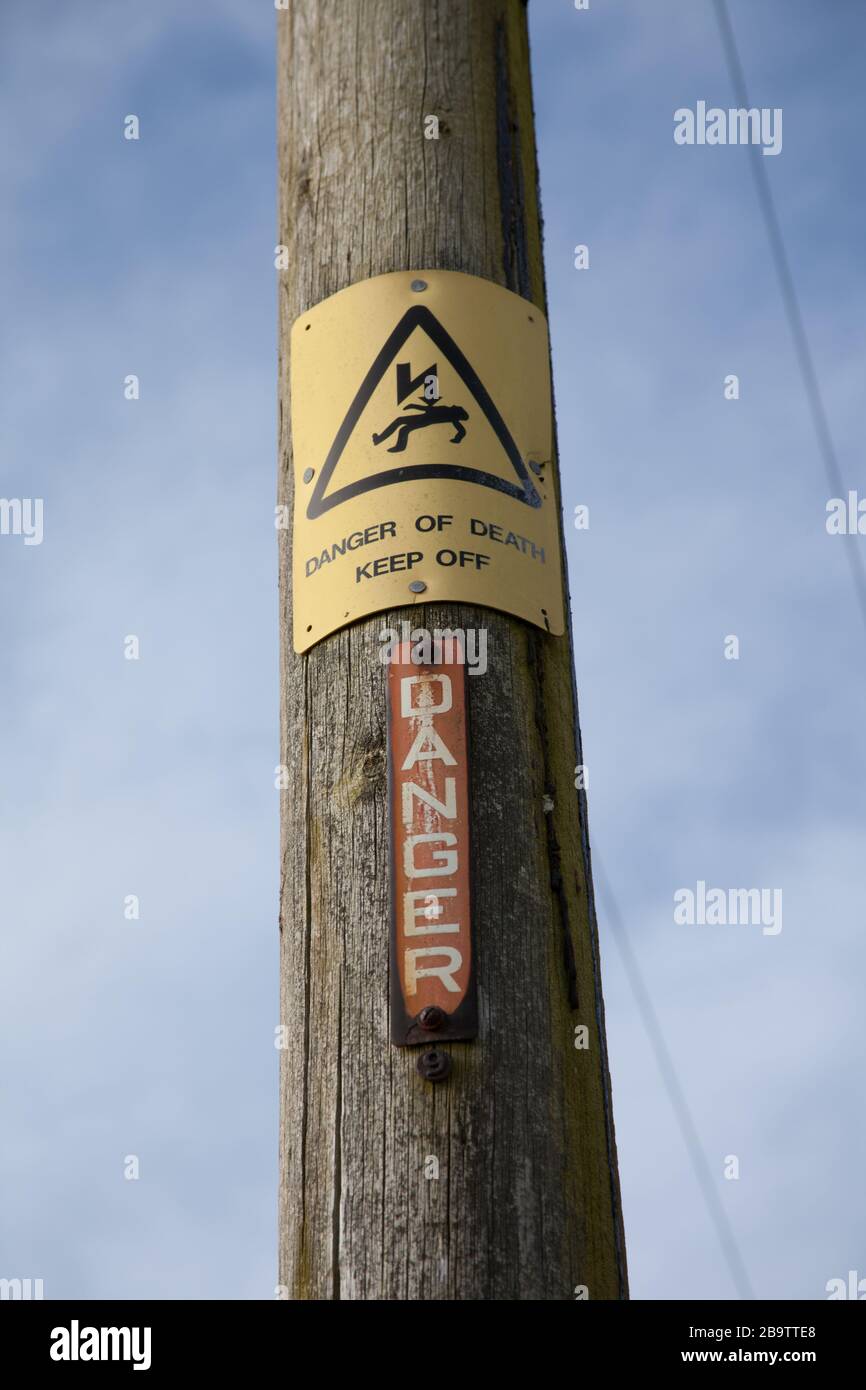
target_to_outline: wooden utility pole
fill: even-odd
[[[280,533],[282,757],[292,784],[282,793],[281,906],[281,1021],[286,1030],[281,1079],[279,1279],[293,1299],[623,1299],[627,1282],[584,793],[575,789],[580,749],[570,634],[556,638],[490,608],[420,604],[353,623],[297,656],[291,641],[291,532]],[[294,0],[278,17],[280,242],[289,250],[280,278],[279,503],[293,505],[288,332],[297,316],[353,283],[391,271],[457,270],[495,282],[546,308],[525,7],[521,0]],[[448,1081],[435,1087],[417,1074],[417,1049],[390,1044],[388,1019],[390,897],[386,773],[386,668],[379,659],[380,631],[404,618],[429,627],[487,628],[489,671],[468,681],[472,874],[480,1028],[476,1041],[444,1044],[454,1066]],[[439,117],[438,139],[424,138],[428,115]]]

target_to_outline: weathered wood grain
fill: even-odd
[[[291,650],[291,534],[280,531],[282,754],[295,779],[282,795],[281,1020],[290,1031],[281,1074],[280,1281],[304,1299],[570,1299],[582,1283],[592,1299],[628,1296],[584,797],[573,788],[579,751],[570,638],[551,638],[496,612],[455,605],[405,609],[357,623],[299,657]],[[280,380],[279,501],[292,505],[288,344],[290,324],[300,312],[357,280],[398,269],[457,269],[495,281],[545,306],[525,12],[520,0],[296,0],[278,19],[280,241],[290,249],[290,268],[280,276]],[[389,880],[385,767],[385,669],[378,659],[380,629],[411,615],[418,624],[488,628],[489,672],[466,682],[470,708],[473,886],[480,1016],[479,1040],[450,1046],[455,1068],[449,1082],[434,1087],[416,1075],[417,1050],[391,1047],[388,1029]],[[441,118],[439,141],[422,137],[426,114]],[[589,1027],[589,1050],[573,1047],[574,1026]],[[439,1180],[423,1176],[428,1155],[439,1160]]]

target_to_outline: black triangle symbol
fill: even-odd
[[[364,492],[403,481],[428,478],[452,478],[492,488],[535,508],[542,506],[542,499],[534,486],[518,449],[503,419],[475,371],[453,339],[427,307],[416,304],[405,313],[382,347],[361,384],[332,444],[307,507],[307,517],[312,520],[341,503]],[[518,481],[513,482],[482,470],[459,465],[439,464],[402,465],[368,475],[325,496],[325,492],[338,462],[369,399],[416,326],[422,328],[443,354],[467,386],[495,432],[511,463]]]

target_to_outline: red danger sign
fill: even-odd
[[[443,640],[432,665],[412,662],[410,642],[396,645],[388,670],[391,855],[392,868],[391,1039],[397,1045],[472,1038],[477,1034],[472,949],[469,858],[470,850],[465,670],[458,638]]]

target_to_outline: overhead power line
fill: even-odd
[[[645,1030],[648,1036],[695,1174],[720,1243],[729,1272],[740,1297],[749,1301],[755,1296],[730,1223],[717,1191],[714,1177],[699,1139],[699,1135],[653,1005],[606,874],[594,849],[593,854],[594,877],[606,906],[606,911]]]
[[[843,499],[846,495],[846,489],[831,433],[811,350],[767,173],[766,163],[758,146],[750,143],[748,150],[759,202],[765,224],[787,318],[810,412],[831,493]],[[726,0],[713,0],[716,16],[731,80],[739,106],[749,109],[751,105]],[[866,628],[866,567],[855,537],[855,543],[844,546],[862,620]]]

